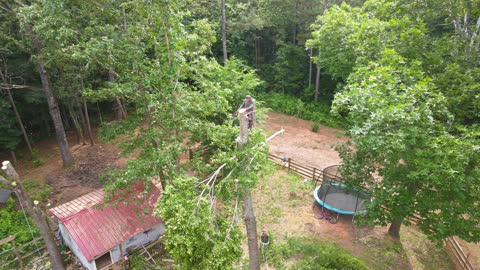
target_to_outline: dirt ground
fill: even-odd
[[[33,146],[40,151],[43,165],[37,167],[33,167],[28,159],[22,159],[17,166],[17,170],[21,178],[28,181],[36,181],[50,186],[53,191],[48,199],[49,207],[53,207],[79,197],[102,187],[101,175],[108,169],[123,167],[127,159],[119,154],[122,153],[117,146],[96,141],[94,146],[89,145],[77,144],[75,134],[67,134],[70,147],[76,163],[73,167],[65,169],[62,166],[62,161],[60,156],[58,147],[54,139],[40,142]]]
[[[285,128],[285,133],[269,142],[270,152],[278,156],[290,158],[304,164],[310,165],[322,169],[331,165],[339,164],[341,160],[337,152],[332,148],[338,143],[345,141],[344,133],[342,130],[321,126],[319,131],[315,133],[311,131],[311,121],[304,120],[278,113],[270,112],[264,122],[263,127],[270,134]]]

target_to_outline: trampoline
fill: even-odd
[[[366,212],[365,201],[369,199],[369,198],[366,192],[362,190],[352,189],[348,189],[346,185],[343,184],[343,179],[338,173],[339,165],[334,165],[324,169],[323,174],[323,180],[321,185],[316,187],[314,191],[314,197],[316,201],[322,208],[322,212],[320,218],[326,217],[332,223],[336,223],[340,214],[348,215],[352,215],[352,220],[354,220],[356,214]],[[325,213],[324,208],[336,213],[336,217],[329,216],[324,214]]]

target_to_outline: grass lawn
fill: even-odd
[[[387,236],[387,227],[357,227],[351,220],[351,216],[342,216],[337,224],[331,224],[324,220],[319,220],[314,217],[312,210],[314,184],[310,181],[305,182],[303,178],[279,168],[259,181],[253,195],[258,232],[266,228],[272,240],[269,249],[273,250],[271,256],[267,257],[268,269],[298,269],[299,261],[306,259],[299,255],[303,252],[285,252],[285,249],[305,248],[305,255],[313,242],[317,243],[319,252],[323,249],[337,248],[339,253],[346,251],[365,263],[369,269],[453,269],[448,254],[440,247],[431,242],[418,230],[413,226],[402,226],[400,243]],[[308,263],[302,265],[302,269],[321,269]],[[261,268],[267,269],[265,262]]]

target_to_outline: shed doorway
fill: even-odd
[[[96,268],[98,269],[101,269],[112,264],[112,262],[110,252],[108,252],[95,259]]]

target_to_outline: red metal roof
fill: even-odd
[[[153,217],[152,214],[154,206],[161,193],[159,189],[151,183],[148,193],[144,194],[143,183],[138,183],[111,201],[105,204],[104,199],[105,194],[101,189],[97,190],[71,201],[49,210],[53,214],[62,222],[85,257],[89,261],[106,252],[135,235],[145,231],[162,222],[160,218]]]

